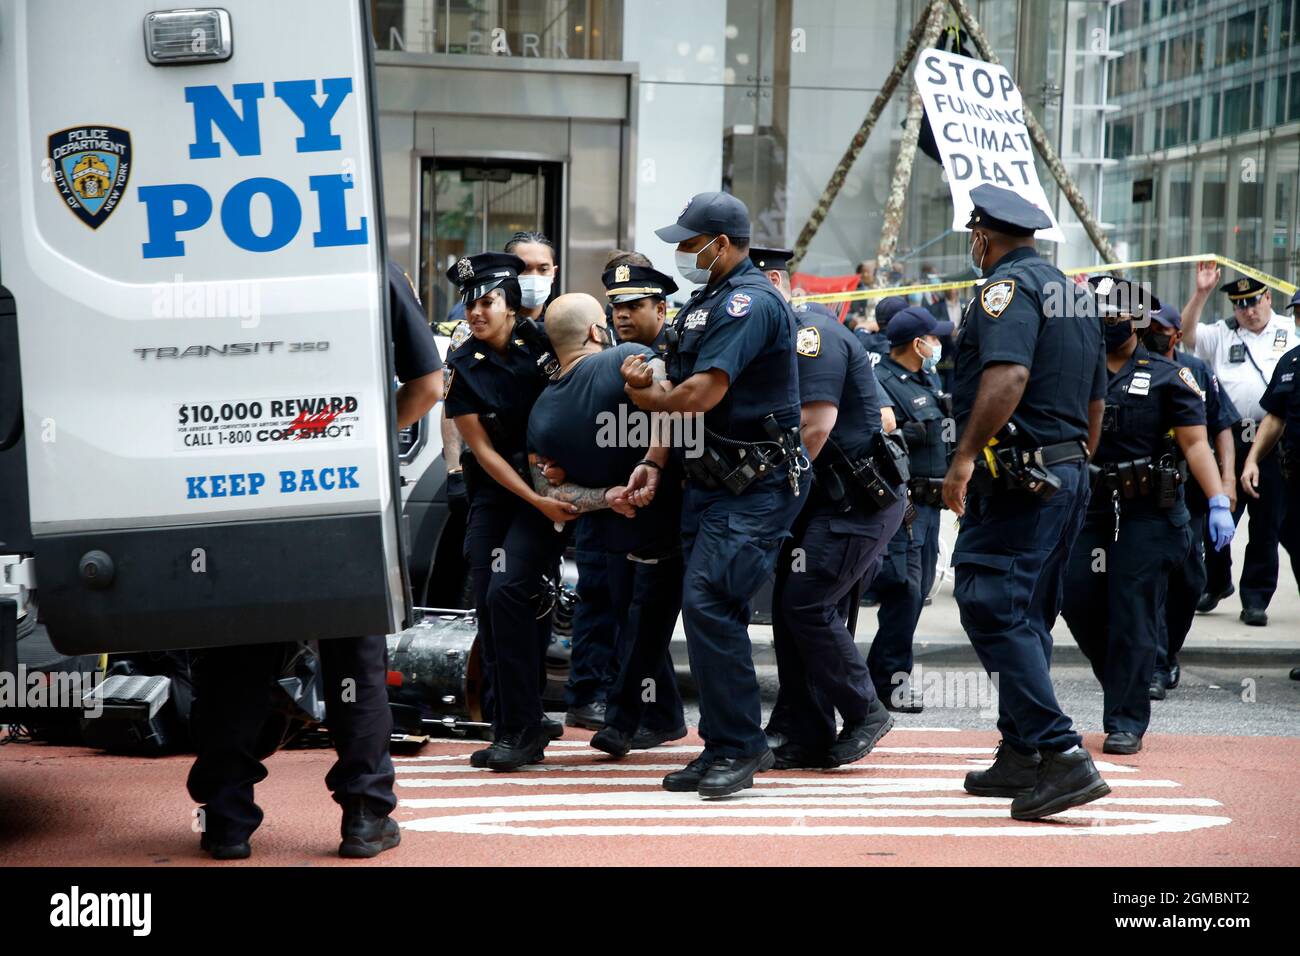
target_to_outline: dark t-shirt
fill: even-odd
[[[398,379],[404,383],[439,370],[443,367],[429,324],[409,279],[400,267],[389,260],[387,274],[395,368]]]

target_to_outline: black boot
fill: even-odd
[[[1043,754],[1038,769],[1037,780],[1032,792],[1014,798],[1011,805],[1011,817],[1018,820],[1037,820],[1087,803],[1110,794],[1110,789],[1097,771],[1090,755],[1081,746],[1070,753],[1048,751]]]
[[[753,787],[754,774],[772,769],[775,759],[771,749],[765,749],[760,753],[749,757],[725,758],[714,761],[700,780],[697,792],[703,797],[721,797]]]
[[[832,766],[841,766],[855,762],[866,756],[893,726],[893,718],[882,701],[878,697],[872,702],[867,718],[852,723],[846,722],[829,751],[829,756]]]
[[[607,724],[604,728],[595,733],[591,739],[590,743],[593,748],[604,752],[617,759],[624,758],[632,748],[632,737]]]
[[[1142,748],[1142,740],[1141,735],[1128,732],[1111,732],[1107,736],[1103,746],[1103,752],[1107,754],[1130,755],[1138,753]]]
[[[701,780],[712,764],[711,759],[703,754],[693,760],[680,770],[668,773],[663,779],[662,785],[665,790],[672,792],[697,792]]]
[[[210,840],[206,832],[201,835],[200,842],[200,848],[208,853],[215,860],[235,860],[246,859],[251,856],[251,846],[248,840],[239,841],[221,844]]]
[[[664,743],[681,739],[687,735],[687,729],[684,725],[671,730],[653,730],[645,728],[639,728],[631,738],[630,749],[637,750],[644,750],[651,749]]]
[[[543,716],[542,723],[542,731],[548,740],[553,740],[561,738],[564,733],[564,724],[560,721],[547,717]]]
[[[830,755],[825,751],[817,751],[792,741],[786,743],[772,751],[774,755],[774,769],[782,770],[795,769],[827,769],[837,765],[832,762]]]
[[[964,788],[968,793],[979,796],[1004,797],[1014,797],[1031,793],[1037,781],[1037,771],[1040,761],[1039,754],[1022,755],[1004,742],[1000,741],[996,749],[994,763],[986,770],[969,772],[965,777]]]
[[[396,847],[400,842],[400,827],[390,816],[373,813],[361,800],[352,800],[345,806],[341,828],[342,841],[338,851],[340,858],[371,858],[386,850]]]
[[[567,713],[565,721],[566,725],[576,727],[593,730],[601,730],[605,725],[606,703],[602,701],[594,701],[583,706],[570,709]]]
[[[528,764],[542,762],[547,741],[539,726],[523,730],[510,732],[500,737],[488,750],[484,759],[488,769],[498,772],[512,772]]]

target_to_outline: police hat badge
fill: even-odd
[[[464,282],[472,278],[474,274],[474,268],[469,258],[463,256],[456,265],[458,281]]]
[[[48,136],[48,150],[54,184],[67,207],[87,226],[95,230],[105,222],[116,208],[126,187],[131,168],[131,146],[129,133],[121,129],[104,126],[81,126],[61,130]]]
[[[615,282],[620,283],[630,281],[630,268],[627,264],[617,266],[615,273]]]

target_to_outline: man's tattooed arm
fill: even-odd
[[[540,495],[575,505],[582,514],[611,507],[606,499],[607,488],[589,488],[568,482],[553,486],[548,481],[542,471],[541,464],[535,461],[530,463],[530,471],[534,490]]]

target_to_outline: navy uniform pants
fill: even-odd
[[[969,496],[953,555],[956,597],[962,623],[985,670],[997,680],[999,708],[998,728],[1005,743],[1023,754],[1039,750],[1066,750],[1083,742],[1056,700],[1050,674],[1051,630],[1060,611],[1067,560],[1084,518],[1089,494],[1083,462],[1054,465],[1051,469],[1063,486],[1046,501],[1021,491]]]
[[[217,845],[245,841],[261,823],[264,814],[254,801],[254,785],[267,777],[258,743],[271,709],[273,684],[296,645],[272,643],[208,649],[195,654],[193,728],[198,755],[186,782],[191,798],[203,805],[205,832]],[[387,647],[384,635],[320,640],[319,651],[328,725],[338,758],[324,780],[340,805],[359,798],[375,815],[388,815],[395,806],[393,765],[389,752],[392,724],[386,687]]]
[[[604,546],[603,523],[608,516],[600,512],[577,520],[574,534],[575,556],[578,569],[577,591],[579,600],[574,612],[570,671],[565,690],[566,705],[571,709],[607,699],[609,687],[617,675],[618,613],[611,597],[611,583],[607,571],[607,553]]]
[[[705,741],[705,758],[737,758],[757,755],[768,749],[761,722],[761,701],[749,640],[750,600],[773,570],[781,546],[804,499],[794,495],[783,477],[773,476],[752,484],[743,495],[734,495],[722,489],[708,490],[689,480],[683,497],[682,536],[684,570],[682,615],[691,670],[699,691],[700,735]],[[807,494],[808,482],[800,489]]]
[[[679,552],[660,558],[654,563],[631,561],[625,553],[607,552],[607,575],[613,607],[626,610],[620,623],[616,678],[607,698],[606,724],[630,736],[640,728],[656,731],[674,730],[685,725],[684,707],[677,686],[670,651],[670,644],[682,603],[683,563]]]
[[[794,532],[777,565],[773,599],[774,648],[778,665],[779,693],[768,730],[786,734],[792,742],[814,751],[823,751],[836,740],[836,710],[848,725],[865,720],[876,697],[869,670],[846,623],[846,598],[872,583],[867,576],[899,528],[906,502],[902,499],[883,511],[838,513],[814,498],[795,521]]]
[[[497,735],[540,727],[543,714],[541,692],[545,677],[545,651],[550,629],[539,626],[538,619],[543,575],[553,569],[563,551],[564,537],[542,513],[505,490],[492,487],[477,490],[469,507],[465,550],[470,565],[484,672],[488,677],[484,698],[484,711],[490,714]]]
[[[1238,590],[1242,608],[1266,609],[1276,589],[1279,569],[1280,531],[1287,511],[1286,490],[1277,453],[1270,454],[1259,462],[1259,498],[1252,497],[1240,489],[1240,477],[1250,445],[1242,440],[1242,429],[1238,426],[1233,429],[1236,456],[1237,506],[1233,513],[1234,523],[1238,523],[1245,512],[1250,511],[1249,533]],[[1232,584],[1232,559],[1230,546],[1215,552],[1211,541],[1206,547],[1207,593],[1220,594]]]
[[[915,506],[916,517],[910,526],[901,526],[888,543],[881,568],[872,584],[879,601],[877,630],[866,661],[878,695],[884,697],[901,688],[902,680],[899,675],[910,676],[913,666],[913,639],[925,599],[933,585],[937,563],[941,508],[919,504]]]
[[[1157,511],[1131,511],[1121,516],[1118,541],[1115,537],[1113,510],[1090,512],[1070,559],[1063,616],[1103,688],[1103,729],[1107,732],[1145,733],[1150,721],[1149,687],[1154,670],[1160,612],[1169,574],[1185,560],[1191,545],[1192,530],[1184,507],[1168,513]]]
[[[1157,610],[1158,632],[1154,675],[1167,682],[1178,654],[1184,644],[1195,617],[1196,606],[1205,590],[1206,572],[1205,515],[1193,514],[1191,524],[1192,543],[1185,558],[1169,575],[1162,608]]]

